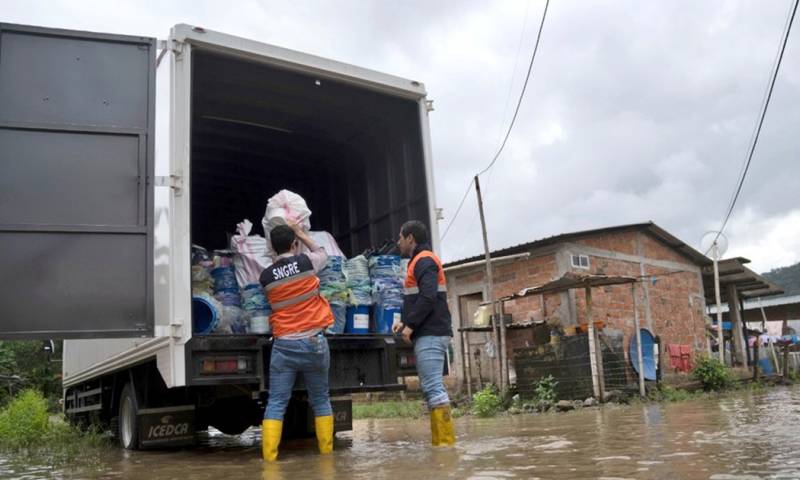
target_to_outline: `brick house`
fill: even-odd
[[[653,223],[647,222],[558,235],[492,252],[496,299],[512,294],[526,287],[541,285],[557,278],[568,272],[639,277],[645,279],[638,284],[637,290],[640,325],[662,338],[662,345],[688,345],[695,354],[706,350],[702,267],[711,265],[711,260]],[[453,369],[461,385],[466,371],[461,360],[462,345],[457,332],[460,326],[472,326],[474,312],[483,300],[485,271],[483,255],[448,263],[444,266],[447,279],[449,301],[453,315],[454,345],[455,351]],[[504,314],[510,314],[514,323],[541,322],[567,327],[585,322],[585,300],[583,291],[573,291],[526,297],[504,303]],[[631,337],[635,334],[632,289],[628,285],[597,288],[592,293],[593,319],[606,321],[606,331],[622,334],[626,351]],[[484,347],[489,333],[469,333],[465,339],[475,382],[477,364],[481,380],[494,381],[489,360]],[[533,345],[534,329],[508,330],[508,356],[513,359],[513,349]]]

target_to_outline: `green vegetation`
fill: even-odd
[[[694,399],[702,396],[702,392],[698,394],[697,392],[691,392],[687,390],[671,387],[672,386],[662,384],[658,388],[653,390],[649,393],[648,398],[653,401],[670,402],[679,402]]]
[[[59,410],[58,402],[61,397],[61,386],[60,377],[61,365],[60,361],[61,342],[55,342],[54,346],[58,355],[45,351],[43,341],[0,341],[0,406],[7,404],[16,394],[27,389],[33,389],[42,393],[47,401],[49,411],[54,412]]]
[[[542,401],[555,402],[557,399],[555,388],[558,383],[552,375],[548,375],[538,381],[534,391],[538,401]]]
[[[59,417],[51,418],[48,413],[48,402],[40,392],[33,390],[24,390],[9,402],[0,412],[0,452],[11,453],[17,458],[26,459],[31,458],[54,465],[71,464],[80,458],[82,465],[91,465],[97,463],[101,448],[108,446],[110,442],[107,438],[95,432],[82,432]]]
[[[502,409],[503,401],[495,386],[491,385],[473,394],[472,413],[479,417],[492,417],[499,413]]]
[[[789,266],[777,268],[763,274],[764,277],[780,286],[785,292],[784,296],[800,294],[800,262],[796,263],[796,264]]]
[[[734,383],[734,379],[730,371],[717,359],[706,356],[700,356],[692,373],[693,378],[701,383],[705,391],[720,391],[731,387]]]
[[[409,400],[407,401],[387,401],[364,403],[354,403],[352,407],[353,419],[375,418],[417,418],[422,416],[423,412],[422,402],[418,400]]]

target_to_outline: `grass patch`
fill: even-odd
[[[354,403],[352,407],[353,419],[380,418],[420,418],[423,414],[422,402],[418,400],[410,400],[406,401],[386,401],[366,403]]]
[[[90,466],[99,464],[100,453],[104,449],[112,445],[107,437],[95,431],[84,432],[66,422],[61,415],[50,417],[47,401],[42,394],[34,390],[24,390],[0,411],[0,452],[14,455],[15,460],[58,466],[78,463],[82,466]]]
[[[700,398],[704,396],[704,392],[692,392],[684,389],[676,388],[666,385],[662,385],[657,389],[652,390],[649,395],[650,400],[662,402],[680,402]]]

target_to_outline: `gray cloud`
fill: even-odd
[[[705,231],[719,226],[744,159],[790,4],[786,1],[646,2],[591,2],[552,1],[533,76],[517,124],[507,149],[494,169],[484,177],[491,247],[499,248],[563,232],[652,219],[687,242],[696,244]],[[259,2],[142,2],[4,1],[3,21],[164,37],[172,24],[186,22],[424,81],[437,108],[431,117],[438,205],[449,221],[471,176],[491,159],[511,114],[505,106],[526,8],[528,17],[509,111],[521,86],[544,1],[523,2]],[[800,35],[795,24],[759,146],[729,230],[730,253],[751,255],[758,270],[800,261],[798,193],[800,189]],[[442,246],[446,260],[480,253],[482,247],[472,195]]]

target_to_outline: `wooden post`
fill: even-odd
[[[782,371],[782,377],[785,382],[788,378],[788,372],[789,346],[788,344],[783,346],[783,357],[782,362],[783,360]]]
[[[590,362],[593,384],[593,391],[597,399],[602,403],[604,394],[605,389],[604,384],[604,377],[602,355],[602,351],[592,317],[592,310],[591,287],[585,287],[586,307],[586,317],[588,324],[588,335]]]
[[[479,210],[485,254],[485,264],[488,295],[488,301],[491,302],[493,313],[491,317],[492,335],[492,340],[495,345],[496,351],[494,366],[495,378],[501,391],[505,393],[506,388],[505,383],[503,363],[504,363],[504,354],[501,342],[498,338],[497,324],[498,312],[498,306],[495,297],[493,281],[493,269],[491,263],[491,256],[489,246],[481,192],[479,180],[479,176],[477,174],[474,178]],[[500,324],[500,336],[505,335],[505,326],[501,319]]]
[[[461,348],[462,374],[466,383],[468,398],[472,399],[472,389],[471,382],[472,378],[471,371],[471,360],[469,357],[469,342],[467,337],[468,333],[459,329]]]
[[[759,375],[759,353],[760,335],[758,335],[755,340],[754,344],[753,353],[754,358],[753,365],[753,379],[758,381]]]
[[[640,396],[645,397],[646,395],[644,369],[641,334],[640,327],[640,322],[638,314],[638,304],[636,292],[636,282],[631,283],[631,289],[633,300],[634,319],[635,335],[637,343],[637,360],[639,367],[638,375]]]
[[[740,305],[738,292],[734,284],[728,284],[727,290],[729,313],[729,318],[731,322],[731,328],[732,345],[735,351],[732,362],[739,365],[745,365],[745,351],[746,345],[742,336],[743,328],[741,314],[739,305]]]
[[[719,279],[718,258],[718,246],[715,240],[712,247],[715,293],[716,307],[716,312],[718,332],[718,341],[719,359],[722,364],[725,365],[724,351],[724,337],[722,321],[721,302]]]

